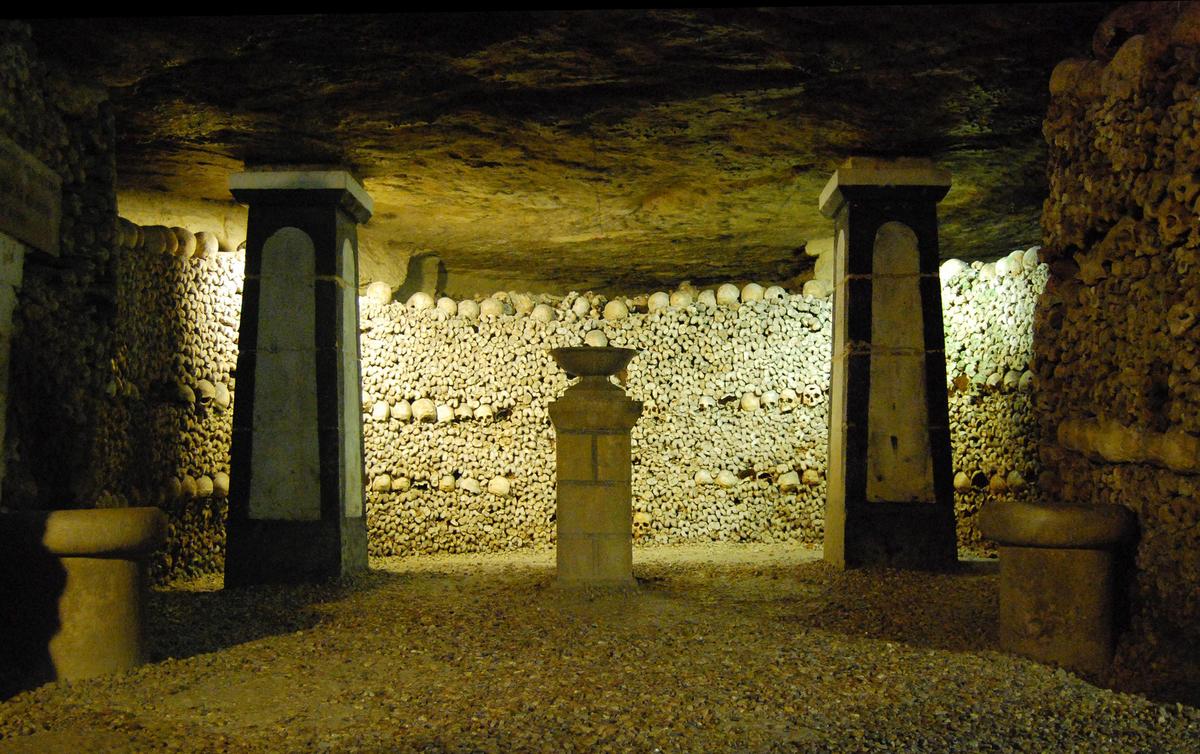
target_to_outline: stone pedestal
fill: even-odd
[[[237,200],[249,205],[246,268],[239,338],[238,393],[233,420],[230,503],[227,531],[226,585],[324,579],[366,566],[357,285],[357,224],[369,219],[372,203],[359,184],[345,171],[261,170],[231,176],[231,191]]]
[[[835,221],[833,326],[828,481],[824,550],[826,560],[840,567],[879,566],[936,570],[955,566],[957,559],[940,290],[936,204],[950,188],[950,175],[924,160],[878,160],[853,158],[838,169],[820,196],[820,210]]]
[[[0,516],[0,543],[4,572],[0,582],[6,616],[5,649],[18,655],[9,659],[27,685],[58,679],[80,679],[129,670],[145,661],[143,605],[145,561],[165,540],[166,517],[158,508],[126,508],[17,513]]]
[[[1047,506],[1012,502],[990,503],[980,512],[979,523],[982,534],[1000,545],[1000,641],[1002,649],[1042,662],[1055,664],[1096,679],[1108,669],[1115,645],[1119,598],[1119,549],[1134,533],[1134,517],[1130,510],[1117,506]]]
[[[562,586],[632,586],[631,430],[642,411],[641,403],[630,399],[608,378],[625,367],[637,351],[618,348],[562,348],[550,352],[568,374],[582,377],[548,408],[557,440],[557,579]]]

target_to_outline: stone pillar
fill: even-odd
[[[231,191],[237,200],[249,205],[246,257],[231,458],[231,481],[225,576],[227,586],[322,579],[366,567],[357,285],[357,225],[369,219],[373,204],[359,184],[345,171],[260,170],[230,176]]]
[[[642,404],[627,397],[608,377],[622,370],[637,352],[629,348],[557,348],[551,352],[560,366],[571,375],[578,375],[582,378],[549,407],[557,442],[557,537],[556,554],[558,583],[565,586],[633,586],[632,555],[631,454],[630,431],[641,413]]]
[[[0,135],[0,223],[0,487],[3,481],[5,468],[3,441],[6,435],[7,399],[13,315],[19,289],[23,280],[24,261],[27,251],[58,257],[61,213],[61,178],[36,158],[5,136]]]
[[[825,559],[840,567],[879,566],[924,569],[950,568],[957,560],[940,286],[936,204],[950,188],[950,175],[927,161],[906,159],[890,161],[852,158],[837,170],[820,196],[820,211],[835,220],[833,332],[827,499],[824,550]]]

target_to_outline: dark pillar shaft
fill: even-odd
[[[835,221],[833,328],[828,481],[824,551],[826,560],[841,567],[880,566],[926,569],[951,568],[956,562],[956,540],[940,291],[936,203],[949,191],[950,174],[920,160],[883,161],[854,158],[838,169],[821,195],[820,210]]]
[[[363,507],[363,468],[357,294],[357,225],[369,219],[372,203],[359,184],[345,171],[262,171],[232,175],[230,185],[236,200],[249,205],[246,269],[240,329],[236,401],[233,420],[230,505],[227,533],[226,586],[323,579],[366,567],[366,531]]]

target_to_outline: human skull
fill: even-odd
[[[669,300],[670,306],[679,308],[683,308],[692,304],[694,299],[692,290],[682,288],[671,293]]]
[[[480,316],[487,317],[497,317],[504,314],[504,303],[500,300],[494,297],[490,297],[485,299],[479,304]]]
[[[215,390],[214,399],[214,404],[219,411],[226,411],[230,407],[232,400],[232,395],[227,385],[223,382],[219,382],[214,385]]]
[[[736,285],[727,283],[720,286],[716,291],[715,298],[717,304],[723,306],[736,306],[740,297],[740,292]]]
[[[668,294],[664,292],[658,292],[651,294],[647,301],[648,312],[654,312],[660,309],[664,309],[670,305],[670,298]]]
[[[606,304],[603,311],[603,318],[607,320],[614,321],[623,319],[627,317],[629,312],[628,307],[624,301],[619,299],[613,299]]]
[[[604,332],[600,330],[590,330],[585,336],[585,345],[592,347],[606,347],[608,344],[608,339]]]
[[[652,516],[648,513],[644,511],[638,511],[633,515],[632,524],[632,533],[635,540],[644,538],[649,535],[651,530]]]
[[[473,300],[467,299],[458,303],[457,310],[459,315],[465,319],[473,321],[478,319],[481,311],[479,303]]]

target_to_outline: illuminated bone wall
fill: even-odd
[[[638,543],[710,540],[818,542],[822,536],[831,300],[751,284],[610,299],[586,293],[557,297],[506,292],[481,300],[454,301],[419,295],[400,303],[374,285],[361,301],[364,442],[370,546],[374,554],[489,551],[552,543],[554,527],[554,436],[545,408],[567,387],[567,377],[553,363],[547,350],[597,337],[640,350],[626,374],[629,394],[646,405],[633,434],[635,527]],[[160,576],[219,570],[223,557],[231,409],[236,387],[237,331],[244,255],[210,233],[121,222],[115,232],[120,253],[118,350],[105,391],[112,412],[145,432],[113,437],[110,451],[130,462],[121,496],[132,502],[162,505],[172,520],[170,541],[157,566]],[[973,518],[983,501],[996,496],[1031,496],[1038,473],[1031,398],[1031,311],[1047,275],[1034,250],[1015,252],[993,263],[943,264],[948,371],[961,543],[978,544]]]
[[[634,531],[639,542],[820,540],[823,520],[831,301],[752,285],[704,292],[687,289],[628,300],[573,294],[560,299],[507,292],[481,304],[415,296],[408,304],[365,302],[362,309],[364,397],[371,545],[374,553],[488,550],[550,543],[554,526],[554,444],[546,406],[566,388],[566,377],[549,358],[549,348],[582,344],[589,333],[602,332],[607,343],[639,350],[628,371],[627,392],[646,406],[633,434]],[[1039,471],[1033,435],[1030,320],[1047,272],[1034,249],[1016,251],[993,263],[944,264],[948,371],[961,542],[981,544],[973,519],[983,501],[996,497],[1030,497]]]

